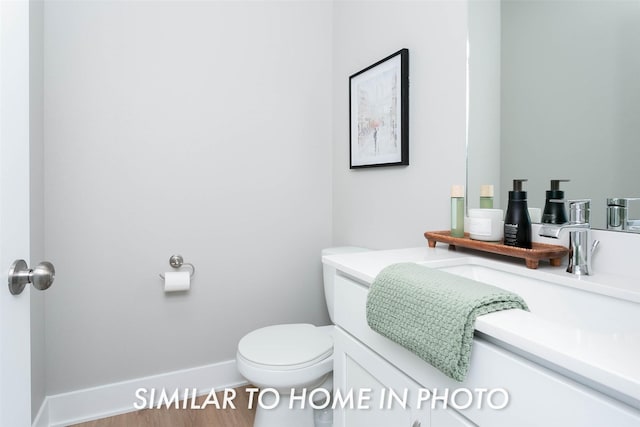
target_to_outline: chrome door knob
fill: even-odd
[[[32,271],[30,278],[31,278],[31,282],[36,289],[41,290],[45,290],[49,288],[53,283],[55,278],[55,269],[52,263],[45,261],[43,261],[35,267]]]
[[[37,290],[46,290],[51,286],[55,278],[55,267],[49,262],[45,261],[40,263],[33,269],[29,269],[24,260],[16,260],[10,267],[8,275],[8,283],[11,294],[16,295],[21,294],[27,283],[32,283]]]

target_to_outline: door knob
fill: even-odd
[[[33,269],[29,269],[24,260],[16,260],[10,267],[8,275],[8,283],[11,294],[16,295],[21,294],[27,283],[32,283],[37,290],[46,290],[51,286],[55,278],[55,267],[49,262],[45,261],[40,263]]]

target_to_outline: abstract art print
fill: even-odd
[[[408,83],[409,53],[408,49],[403,49],[350,76],[350,169],[380,166],[409,165],[408,132]]]

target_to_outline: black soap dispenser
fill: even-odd
[[[508,246],[512,246],[530,249],[532,247],[531,240],[531,222],[528,210],[527,201],[527,193],[522,190],[522,183],[528,181],[525,179],[515,179],[513,182],[513,191],[509,191],[508,196],[508,204],[504,224],[504,244]]]
[[[560,191],[560,182],[569,182],[569,180],[551,180],[551,189],[546,192],[546,201],[542,217],[542,223],[553,224],[563,224],[567,222],[567,217],[564,200],[564,191]]]

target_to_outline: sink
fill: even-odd
[[[637,283],[620,278],[601,275],[577,277],[565,272],[563,268],[551,267],[534,270],[526,269],[522,266],[476,257],[423,262],[423,265],[492,285],[519,294],[527,303],[531,312],[512,310],[493,313],[478,317],[476,321],[476,331],[481,333],[481,337],[505,347],[549,368],[560,372],[636,407],[640,407],[640,310],[640,290]]]
[[[531,312],[544,319],[570,327],[599,333],[614,334],[634,334],[640,337],[640,304],[630,301],[565,285],[554,276],[538,277],[534,274],[520,274],[503,270],[498,266],[491,267],[474,263],[463,263],[465,264],[440,267],[440,270],[488,284],[513,292],[521,296],[527,303]],[[585,282],[575,279],[577,284]]]

